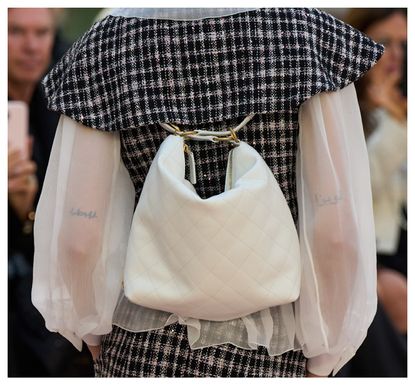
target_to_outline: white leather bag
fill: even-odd
[[[287,203],[272,172],[256,150],[242,141],[229,152],[225,192],[204,200],[198,195],[193,186],[185,177],[184,136],[169,135],[161,145],[149,170],[133,218],[127,251],[124,279],[124,291],[128,299],[136,304],[177,314],[183,317],[220,321],[242,317],[262,309],[295,301],[299,295],[300,283],[300,260],[298,235]]]

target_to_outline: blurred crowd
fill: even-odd
[[[59,25],[59,11],[45,8],[27,9],[8,9],[8,88],[9,110],[8,183],[8,373],[10,377],[62,377],[93,376],[92,360],[86,346],[80,353],[63,337],[46,329],[43,319],[31,303],[31,291],[33,260],[33,224],[59,116],[47,110],[40,85],[41,79],[70,46],[63,38]],[[359,9],[348,9],[341,15],[344,20],[385,46],[385,53],[376,66],[356,84],[370,162],[378,257],[378,311],[365,341],[355,356],[338,375],[344,377],[403,377],[407,375],[407,218],[406,210],[407,148],[406,52],[407,30],[407,15],[405,9]],[[16,100],[27,109],[28,115],[26,121],[18,119],[19,111]],[[21,138],[16,132],[26,133]]]
[[[345,21],[385,46],[384,56],[356,85],[365,133],[370,164],[371,179],[377,246],[378,276],[378,310],[367,337],[355,357],[342,372],[343,376],[376,377],[405,377],[407,373],[407,48],[407,9],[367,9],[359,8],[349,12]]]
[[[40,195],[59,116],[47,109],[40,85],[40,80],[52,65],[59,59],[69,46],[63,41],[57,24],[58,16],[54,10],[42,8],[32,9],[8,9],[8,85],[9,113],[9,130],[25,132],[23,144],[18,141],[23,137],[9,131],[8,166],[8,371],[9,377],[54,377],[93,376],[92,361],[86,346],[81,354],[68,341],[58,334],[49,332],[45,327],[44,320],[31,303],[32,272],[34,248],[33,235],[33,224],[36,207]],[[19,123],[25,127],[16,126],[14,122],[18,121],[19,110],[14,109],[16,100],[22,102],[28,108],[27,121]]]

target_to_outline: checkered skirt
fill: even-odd
[[[189,345],[185,326],[176,322],[161,329],[136,333],[125,330],[117,326],[113,326],[113,331],[103,338],[101,354],[94,363],[95,377],[305,377],[306,360],[301,351],[290,351],[278,356],[269,356],[266,348],[261,346],[252,350],[243,349],[230,344],[225,344],[192,350]]]

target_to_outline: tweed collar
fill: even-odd
[[[262,8],[221,17],[185,21],[116,16],[108,16],[94,24],[73,46],[45,78],[43,83],[49,109],[66,115],[90,127],[108,131],[122,130],[162,122],[174,122],[178,124],[200,124],[225,120],[254,113],[269,113],[275,111],[290,111],[297,108],[306,99],[319,92],[337,90],[356,80],[378,60],[384,48],[350,26],[317,9],[277,8]]]

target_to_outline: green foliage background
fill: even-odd
[[[74,42],[78,38],[92,25],[102,8],[63,8],[58,22],[59,28],[65,40],[70,43]]]

